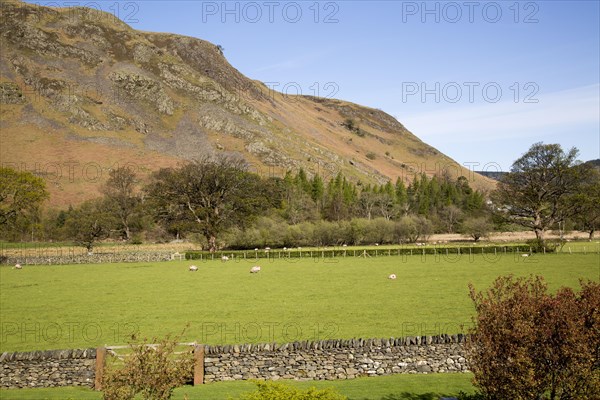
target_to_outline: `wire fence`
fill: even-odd
[[[509,256],[524,257],[554,253],[571,254],[600,254],[600,243],[579,244],[573,245],[566,245],[551,252],[544,249],[540,251],[530,246],[521,244],[507,245],[433,245],[407,246],[389,246],[380,248],[376,246],[349,248],[344,247],[303,249],[301,248],[240,250],[212,252],[204,251],[181,251],[177,249],[147,250],[142,248],[126,247],[89,253],[82,248],[74,247],[6,249],[0,249],[0,263],[7,265],[48,265],[158,262],[190,260],[207,261],[275,260],[322,259],[396,257],[427,256],[451,258],[480,255],[491,257]]]

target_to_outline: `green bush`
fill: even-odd
[[[458,400],[485,400],[485,397],[480,393],[468,394],[463,391],[460,391],[457,397]]]
[[[340,394],[331,388],[320,390],[313,388],[305,390],[298,389],[284,385],[284,384],[272,382],[256,382],[257,387],[258,387],[256,391],[243,395],[238,399],[243,400],[347,400],[347,397]]]
[[[536,238],[536,239],[527,240],[526,244],[531,248],[532,253],[544,253],[542,252],[550,253],[554,252],[560,247],[564,246],[564,242],[559,240],[555,241],[546,240],[544,241]]]
[[[182,334],[172,338],[168,336],[159,341],[155,338],[150,342],[159,343],[152,347],[146,338],[140,343],[135,343],[139,339],[134,335],[130,344],[131,353],[125,357],[123,365],[118,367],[117,359],[105,366],[103,384],[103,400],[132,400],[138,395],[147,400],[166,400],[171,398],[174,389],[185,384],[193,375],[194,358],[191,350],[180,353],[175,358],[175,350],[180,339]]]

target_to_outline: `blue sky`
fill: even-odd
[[[132,2],[108,0],[95,3],[105,11],[119,12],[119,17],[136,29],[176,33],[200,38],[223,46],[229,62],[248,77],[266,82],[275,89],[344,99],[383,110],[394,116],[420,138],[461,163],[479,163],[479,168],[508,170],[511,164],[535,142],[559,143],[565,148],[578,147],[583,160],[600,158],[600,1],[427,1],[175,1],[152,0]]]

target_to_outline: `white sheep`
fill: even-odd
[[[396,280],[397,278],[396,274],[390,274],[388,277],[388,279],[392,280]]]
[[[522,254],[522,257],[529,257],[529,254]]]
[[[224,255],[221,257],[222,262],[224,262],[229,261],[229,257]]]
[[[198,267],[194,265],[193,265],[189,267],[189,271],[194,272],[198,270]]]
[[[261,268],[260,266],[253,266],[250,271],[250,273],[256,273],[260,272]]]
[[[22,269],[22,266],[18,263],[16,263],[14,268],[17,269]]]

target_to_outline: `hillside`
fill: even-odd
[[[0,159],[2,164],[33,171],[48,180],[52,205],[76,203],[96,195],[110,168],[125,164],[134,165],[143,176],[155,169],[216,152],[241,154],[260,174],[281,176],[287,170],[303,167],[309,174],[318,172],[326,178],[341,171],[353,181],[382,182],[399,177],[408,180],[417,172],[423,171],[430,175],[445,168],[454,176],[470,176],[472,186],[482,189],[493,188],[493,181],[478,175],[472,176],[456,162],[420,140],[395,119],[382,111],[339,100],[304,96],[284,96],[246,77],[228,63],[218,47],[203,40],[171,34],[135,31],[112,15],[85,8],[50,8],[14,1],[2,2],[0,21]]]

